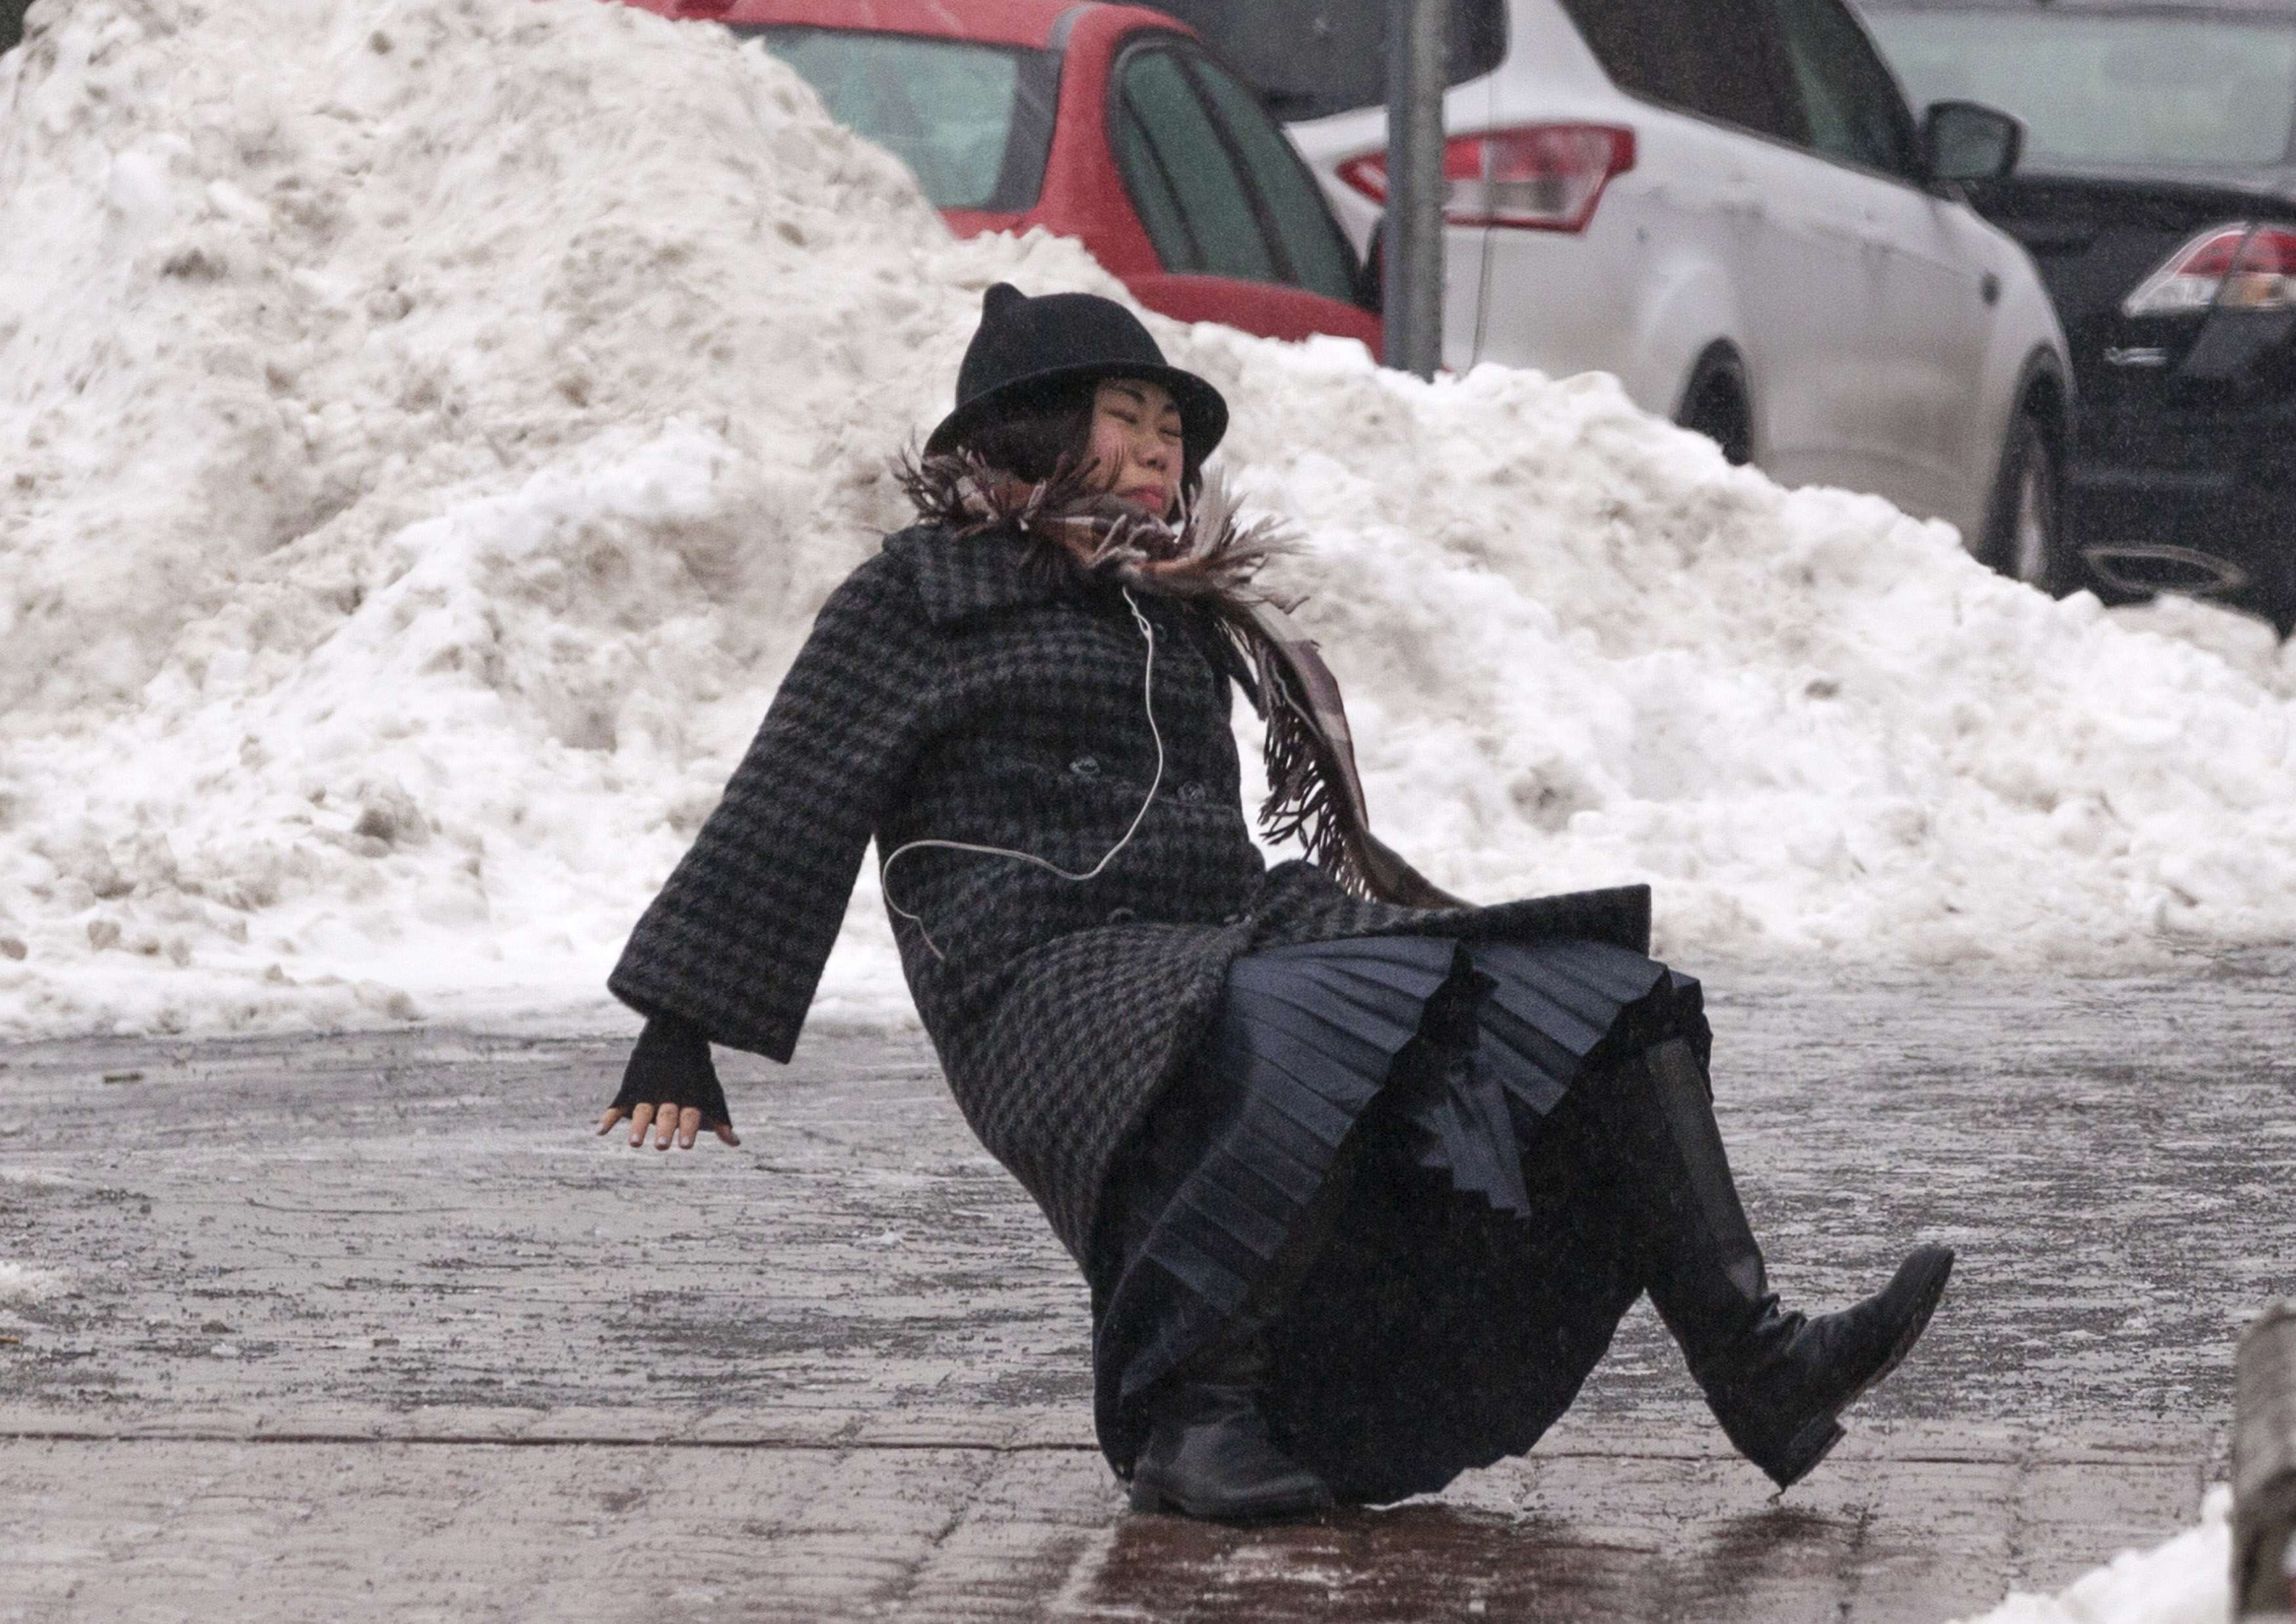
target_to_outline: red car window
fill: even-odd
[[[1354,297],[1355,268],[1352,255],[1305,164],[1250,92],[1218,64],[1192,53],[1185,59],[1187,70],[1215,111],[1263,205],[1265,215],[1287,267],[1287,283],[1343,302]]]
[[[756,39],[797,70],[821,97],[831,118],[897,155],[915,174],[935,208],[1020,212],[1036,204],[1051,149],[1061,63],[1053,52],[896,34],[783,25],[734,25],[737,35]]]
[[[1224,139],[1171,52],[1150,47],[1132,52],[1119,64],[1112,113],[1114,145],[1120,172],[1165,269],[1263,282],[1283,282],[1254,206]]]

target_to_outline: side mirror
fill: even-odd
[[[1940,101],[1927,107],[1921,130],[1922,154],[1930,181],[1947,183],[1977,182],[2003,179],[2013,172],[2021,154],[2024,129],[2021,122],[2009,115],[1980,104],[1961,101]]]

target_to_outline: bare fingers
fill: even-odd
[[[700,1130],[706,1125],[725,1144],[738,1146],[742,1141],[729,1121],[704,1122],[702,1111],[693,1106],[681,1108],[665,1101],[659,1105],[645,1102],[627,1111],[620,1106],[609,1106],[601,1117],[596,1131],[601,1136],[611,1130],[627,1114],[630,1127],[628,1143],[634,1149],[644,1146],[651,1136],[657,1150],[667,1150],[674,1144],[686,1150],[695,1146]]]

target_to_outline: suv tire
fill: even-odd
[[[2001,573],[2054,595],[2067,591],[2071,584],[2062,531],[2061,473],[2059,456],[2041,406],[2029,399],[2011,422],[1986,529],[1976,553],[1980,560]]]
[[[1715,440],[1732,466],[1743,466],[1751,461],[1751,427],[1742,370],[1734,353],[1718,349],[1702,358],[1683,397],[1683,404],[1677,420],[1678,425]]]

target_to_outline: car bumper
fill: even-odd
[[[2109,601],[2127,601],[2165,590],[2222,600],[2282,618],[2296,587],[2290,543],[2296,536],[2296,490],[2261,488],[2229,474],[2077,465],[2067,473],[2064,530],[2087,577],[2077,584],[2095,589]]]
[[[2148,374],[2105,372],[2084,381],[2085,406],[2077,450],[2065,472],[2063,531],[2082,571],[2079,584],[2112,601],[2125,601],[2167,590],[2211,599],[2270,617],[2286,633],[2296,621],[2296,393],[2277,362],[2286,354],[2284,332],[2277,343],[2258,344],[2232,375],[2196,382],[2188,365]]]

